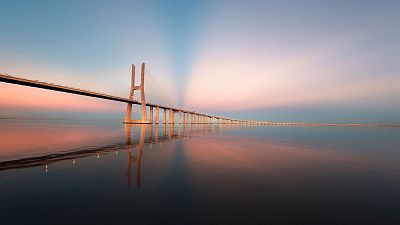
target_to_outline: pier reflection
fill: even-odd
[[[189,137],[193,135],[208,135],[217,132],[221,132],[223,128],[231,128],[240,126],[242,125],[224,125],[212,126],[207,124],[189,125],[180,125],[175,127],[172,125],[168,126],[165,124],[157,124],[153,125],[143,124],[140,125],[126,124],[124,126],[127,151],[128,168],[127,169],[127,184],[130,188],[132,181],[132,170],[136,175],[136,183],[137,187],[140,187],[141,179],[141,166],[144,149],[145,144],[150,144],[150,146],[155,143],[161,144],[162,142],[173,141],[177,139]],[[140,133],[136,140],[132,138],[134,132]],[[161,129],[162,135],[158,136]]]
[[[131,125],[125,125],[125,135],[127,147],[128,161],[128,167],[127,176],[128,186],[131,186],[131,177],[132,177],[131,173],[133,165],[134,164],[136,163],[136,182],[138,187],[140,187],[140,178],[141,174],[140,172],[141,166],[141,162],[145,140],[147,125],[139,125],[140,127],[140,136],[139,140],[137,144],[132,143],[131,136],[131,132],[132,128]],[[152,140],[152,127],[150,126],[149,142],[150,141]],[[135,156],[134,152],[136,152]],[[134,148],[133,150],[131,149]]]
[[[243,125],[227,124],[216,124],[212,125],[208,124],[146,124],[140,125],[126,124],[123,126],[125,138],[123,142],[117,142],[96,147],[81,147],[75,151],[66,148],[63,152],[50,152],[37,156],[33,156],[27,155],[27,157],[14,160],[0,161],[0,170],[4,170],[30,167],[43,166],[46,173],[51,170],[51,164],[61,161],[72,160],[71,166],[79,166],[79,159],[95,156],[98,161],[100,156],[114,151],[117,156],[119,151],[127,149],[128,170],[127,168],[128,187],[131,185],[132,173],[136,173],[136,184],[140,187],[141,168],[141,164],[146,144],[152,145],[157,143],[161,146],[162,142],[168,142],[187,137],[203,135],[208,135],[223,132],[232,128],[243,127]],[[42,140],[44,145],[47,140]],[[61,134],[58,138],[62,138]]]

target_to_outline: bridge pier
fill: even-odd
[[[140,86],[135,86],[135,67],[133,63],[132,66],[131,88],[130,92],[129,97],[130,100],[133,100],[134,96],[134,91],[139,89],[140,93],[141,105],[141,119],[137,120],[131,120],[132,103],[128,103],[128,104],[125,117],[123,123],[128,124],[147,124],[151,123],[147,120],[146,105],[144,89],[144,75],[145,65],[143,62],[141,65],[141,82]]]
[[[174,124],[174,113],[172,109],[169,109],[169,124]]]
[[[156,109],[156,113],[155,122],[157,124],[159,124],[159,108],[157,105]]]
[[[166,124],[167,123],[166,116],[166,110],[168,110],[164,108],[163,111],[163,124]]]
[[[150,115],[149,122],[152,123],[153,123],[153,108],[151,105],[150,110]]]

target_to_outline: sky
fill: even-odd
[[[346,122],[400,123],[400,1],[252,1],[76,1],[40,1],[0,0],[0,72],[26,78],[44,81],[127,97],[129,93],[131,65],[135,63],[138,75],[141,62],[146,62],[145,92],[147,102],[171,105],[197,111],[246,119],[285,121]],[[80,115],[122,117],[126,107],[121,103],[0,83],[0,117],[10,117],[44,115]]]

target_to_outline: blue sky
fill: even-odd
[[[129,92],[130,64],[146,62],[146,97],[149,102],[174,105],[196,110],[240,117],[249,119],[311,121],[400,122],[400,112],[400,2],[396,1],[160,1],[14,1],[1,0],[0,19],[0,72],[99,91],[126,97]],[[11,90],[7,84],[0,84],[0,94],[4,95],[0,101],[0,115],[17,114],[27,107],[33,111],[63,112],[63,104],[54,104],[49,99],[47,108],[39,104],[11,104],[12,95],[18,95],[22,89],[15,88]],[[125,109],[123,105],[105,101],[97,102],[88,107],[73,107],[74,111],[96,113],[96,108],[103,104],[101,112],[120,115]],[[71,105],[75,100],[81,105],[80,99],[68,99]],[[38,99],[41,94],[35,93]]]

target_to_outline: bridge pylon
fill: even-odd
[[[124,121],[123,122],[123,123],[130,124],[149,124],[153,122],[147,119],[146,103],[145,99],[144,84],[144,77],[145,63],[141,63],[141,82],[139,86],[135,86],[135,66],[136,65],[132,64],[132,70],[131,87],[129,97],[130,100],[134,100],[134,92],[136,91],[140,91],[141,112],[141,119],[136,120],[132,120],[131,118],[132,108],[132,103],[128,103]]]

